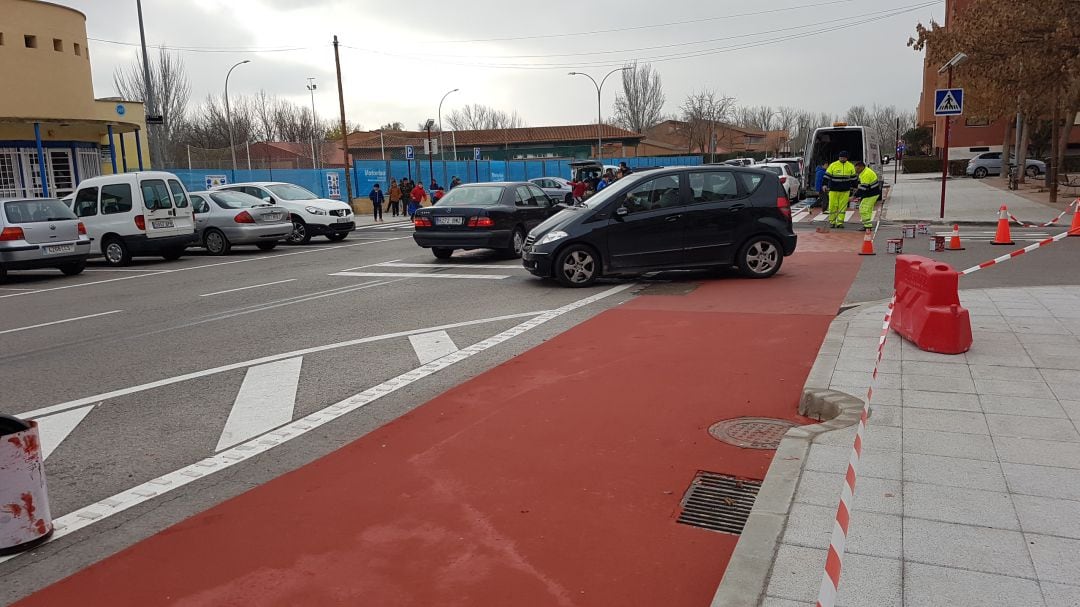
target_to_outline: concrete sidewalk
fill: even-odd
[[[961,291],[961,301],[970,310],[975,341],[969,353],[953,356],[926,353],[891,333],[881,363],[856,490],[838,606],[1004,605],[1062,607],[1080,605],[1080,308],[1080,286]],[[816,435],[798,475],[797,485],[767,584],[764,604],[774,607],[815,604],[855,427]],[[834,320],[806,386],[824,386],[862,398],[866,394],[885,306],[878,304],[852,309]],[[740,557],[741,543],[732,559],[732,568]]]
[[[917,221],[952,223],[995,223],[1000,205],[1005,204],[1012,213],[1022,220],[1029,222],[1045,222],[1057,215],[1060,209],[1037,203],[1008,191],[1004,191],[972,178],[949,178],[946,188],[946,207],[944,220],[939,219],[941,178],[925,174],[910,175],[901,175],[894,185],[886,207],[885,219],[898,222]]]

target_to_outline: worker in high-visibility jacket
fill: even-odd
[[[851,191],[856,187],[857,183],[855,166],[849,160],[849,155],[847,151],[841,151],[837,160],[827,167],[823,185],[824,189],[829,195],[828,220],[831,226],[837,228],[843,228]]]
[[[882,183],[880,177],[862,161],[856,161],[855,166],[858,183],[854,196],[859,202],[859,212],[864,229],[873,229],[872,219],[874,208],[881,195],[882,189]]]

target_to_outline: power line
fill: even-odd
[[[209,47],[175,46],[160,44],[148,44],[147,46],[152,48],[184,52],[207,53],[263,53],[288,52],[309,50],[313,47]],[[115,45],[141,47],[141,43],[118,41],[98,38],[88,37],[89,41]]]

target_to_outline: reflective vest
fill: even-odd
[[[880,196],[882,191],[882,183],[879,177],[868,165],[858,176],[858,180],[859,184],[856,193],[856,197],[863,198],[875,196]]]
[[[850,162],[842,162],[838,160],[829,165],[825,173],[824,183],[831,191],[840,191],[851,190],[856,186],[858,182],[854,165]]]

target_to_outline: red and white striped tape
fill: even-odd
[[[1074,212],[1077,212],[1077,206],[1080,205],[1080,198],[1077,198],[1071,203],[1055,218],[1045,223],[1040,224],[1024,222],[1008,212],[1008,218],[1023,227],[1049,227],[1055,225],[1070,209],[1074,209]]]
[[[845,482],[841,494],[825,565],[816,607],[834,607],[839,586],[858,469],[862,453],[865,432],[872,396],[889,331],[891,319],[896,300],[895,293],[888,305],[883,321],[874,368],[866,395],[845,477]]]
[[[1028,246],[1021,249],[1018,249],[1006,254],[963,270],[959,275],[964,276],[989,267],[993,266],[1055,242],[1063,239],[1069,235],[1071,231],[1066,231]]]

